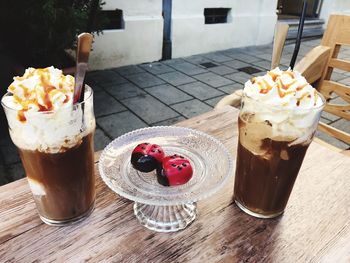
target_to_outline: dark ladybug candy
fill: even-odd
[[[175,154],[171,156],[166,156],[162,161],[162,165],[157,168],[157,179],[159,183],[165,186],[170,186],[181,185],[186,183],[192,178],[193,170],[189,161],[182,156]]]
[[[160,164],[165,155],[163,150],[159,145],[147,143],[144,143],[137,145],[135,149],[133,151],[131,157],[131,162],[133,167],[138,170],[142,172],[150,172],[158,167]]]

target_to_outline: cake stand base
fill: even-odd
[[[187,227],[196,217],[196,203],[188,203],[183,205],[169,206],[160,206],[148,205],[140,203],[134,202],[134,213],[137,218],[142,225],[151,230],[159,232],[175,232],[183,229]]]

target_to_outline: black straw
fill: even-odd
[[[292,58],[290,64],[290,68],[293,69],[297,58],[300,47],[302,34],[304,25],[305,17],[307,6],[307,0],[304,0],[303,7],[299,22],[298,30],[297,35],[296,42]]]

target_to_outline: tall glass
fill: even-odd
[[[316,130],[319,120],[321,112],[325,104],[324,98],[319,94],[324,104],[316,108],[308,109],[283,109],[271,106],[255,100],[245,95],[243,96],[241,109],[238,120],[239,132],[239,136],[234,191],[234,196],[236,204],[245,212],[253,216],[261,218],[272,218],[282,214],[285,208],[308,147],[311,142]]]
[[[93,109],[93,90],[86,85],[83,102],[52,111],[32,112],[21,112],[16,109],[8,107],[5,102],[7,96],[12,96],[8,93],[2,98],[2,103],[8,122],[10,135],[19,152],[21,159],[41,220],[50,225],[66,225],[79,220],[90,214],[94,207],[95,195],[94,152],[94,139],[95,121]]]

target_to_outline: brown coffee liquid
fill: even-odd
[[[295,145],[289,146],[292,141],[275,141],[268,138],[260,140],[260,149],[263,154],[255,154],[244,147],[239,138],[234,191],[235,199],[241,204],[253,212],[264,215],[272,215],[280,213],[284,211],[286,205],[306,152],[309,145]],[[239,119],[239,126],[244,125],[243,121]]]
[[[63,152],[55,153],[46,153],[37,151],[18,149],[27,177],[43,186],[45,191],[45,195],[33,195],[38,208],[40,215],[48,219],[60,221],[67,220],[80,216],[90,209],[93,204],[95,197],[94,153],[94,146],[93,133],[90,133],[82,139],[81,143],[74,147],[67,149]]]

